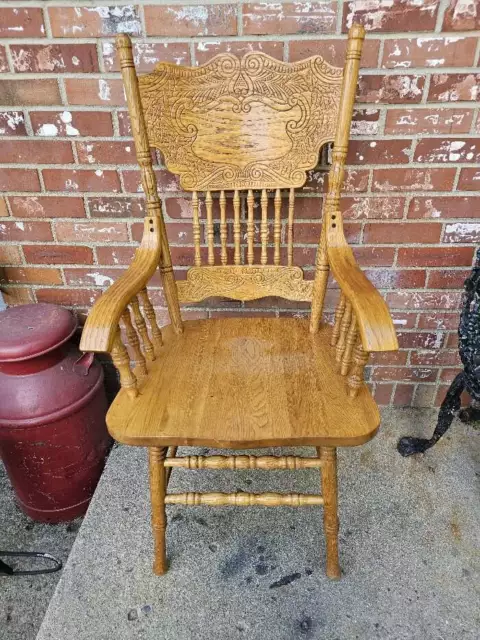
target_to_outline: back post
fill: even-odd
[[[323,211],[323,222],[319,245],[317,251],[315,276],[312,301],[310,331],[314,333],[318,331],[321,323],[329,273],[329,265],[327,251],[327,229],[336,216],[340,216],[339,201],[345,173],[344,168],[347,155],[352,116],[359,71],[363,42],[365,35],[365,30],[363,26],[355,24],[349,30],[348,41],[341,96],[340,101],[338,123],[336,131],[332,156],[332,164],[328,177],[328,190]]]
[[[147,218],[157,218],[160,235],[161,254],[159,264],[163,287],[171,322],[177,334],[183,332],[183,325],[179,305],[176,283],[174,278],[170,252],[162,210],[161,202],[158,195],[156,178],[152,165],[150,146],[142,108],[137,76],[133,58],[131,38],[125,34],[119,34],[116,39],[116,43],[132,129],[136,151],[137,160],[140,167],[142,184],[146,200]]]

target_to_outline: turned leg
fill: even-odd
[[[323,463],[321,471],[322,485],[322,490],[324,501],[324,527],[326,542],[326,552],[327,558],[326,573],[329,578],[340,578],[340,571],[338,555],[338,530],[339,526],[337,508],[338,499],[337,482],[337,455],[335,447],[319,447],[317,450],[319,456]]]
[[[155,574],[160,575],[164,574],[167,570],[166,557],[166,546],[165,537],[167,520],[165,506],[166,482],[166,477],[164,463],[167,452],[167,447],[149,447],[149,454],[150,489],[151,497],[152,523],[154,542],[154,562],[153,569]]]

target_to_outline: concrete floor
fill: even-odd
[[[4,468],[0,461],[0,550],[41,551],[48,552],[64,562],[66,561],[81,524],[81,520],[59,525],[50,525],[33,522],[19,510],[15,504],[13,492]],[[35,576],[13,577],[0,575],[0,640],[34,640],[61,574],[57,573]],[[19,559],[1,557],[6,563],[20,568]],[[24,560],[21,567],[27,568]],[[40,563],[36,563],[36,568],[40,568]]]
[[[340,452],[340,543],[343,578],[335,583],[324,577],[324,542],[321,525],[321,509],[169,507],[168,548],[170,570],[164,578],[152,575],[146,458],[144,450],[118,446],[113,452],[39,632],[38,640],[134,640],[203,640],[244,638],[250,640],[337,639],[439,640],[478,639],[480,635],[480,505],[478,487],[480,452],[480,439],[475,427],[455,422],[449,435],[424,456],[402,459],[394,448],[399,435],[430,435],[438,412],[429,410],[384,410],[384,424],[377,438],[365,446]],[[216,472],[176,470],[172,475],[170,490],[181,491],[189,488],[231,491],[293,490],[317,492],[319,472]]]

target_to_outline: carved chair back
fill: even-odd
[[[130,40],[125,36],[119,36],[117,43],[149,214],[158,214],[160,206],[149,151],[151,146],[161,150],[167,168],[180,178],[181,188],[192,193],[194,265],[187,273],[187,280],[177,282],[179,302],[196,302],[211,296],[223,296],[239,300],[249,300],[269,296],[279,296],[292,300],[313,301],[312,312],[318,316],[325,292],[328,267],[325,232],[321,233],[314,281],[304,280],[303,271],[293,263],[295,191],[305,183],[308,171],[316,166],[322,145],[334,141],[333,159],[324,211],[324,225],[329,216],[337,214],[364,31],[356,25],[349,33],[345,69],[333,67],[318,55],[297,63],[284,63],[257,51],[240,58],[230,54],[220,54],[204,65],[193,68],[160,62],[151,74],[137,77],[133,65]]]

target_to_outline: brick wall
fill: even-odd
[[[359,262],[389,302],[399,332],[400,352],[375,357],[369,373],[378,403],[423,406],[439,403],[457,368],[456,331],[462,283],[472,263],[474,247],[480,240],[480,208],[476,196],[480,187],[480,121],[478,111],[480,76],[478,72],[480,15],[480,0],[356,0],[352,2],[235,3],[173,4],[146,2],[116,4],[48,1],[0,2],[0,134],[2,138],[0,156],[0,225],[2,280],[10,304],[38,301],[60,303],[84,313],[102,291],[128,264],[141,232],[143,203],[113,41],[117,31],[129,32],[136,39],[135,57],[140,71],[149,71],[159,59],[195,65],[224,50],[240,54],[256,49],[291,62],[318,53],[334,64],[342,64],[345,47],[344,33],[353,20],[364,23],[368,31],[363,57],[343,207],[347,234]],[[174,177],[159,165],[157,171],[178,278],[192,262],[190,208]],[[297,203],[297,257],[311,278],[326,168],[312,171],[303,195]],[[226,313],[252,312],[275,313],[273,300],[244,304],[216,301],[187,309],[186,317],[205,317]],[[298,305],[283,302],[280,313],[298,313]],[[161,290],[157,289],[154,300],[162,308]]]

